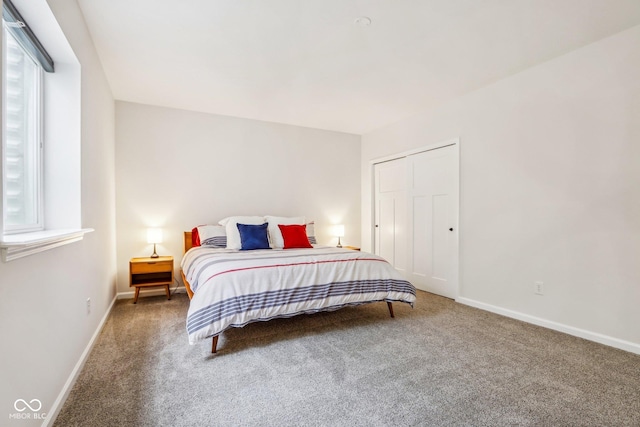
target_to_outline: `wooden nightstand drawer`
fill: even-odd
[[[163,272],[169,272],[173,270],[173,261],[152,261],[150,262],[131,262],[131,273],[134,274],[154,273]]]

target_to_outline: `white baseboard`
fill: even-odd
[[[53,424],[62,407],[74,385],[82,369],[83,368],[94,345],[115,304],[117,297],[114,297],[90,340],[71,373],[58,396],[51,407],[45,420],[43,421],[42,426],[46,427]]]
[[[554,330],[609,346],[640,355],[640,344],[615,338],[605,335],[562,324],[522,313],[462,297],[458,297],[456,302],[473,307],[539,326]]]
[[[147,296],[151,296],[166,295],[164,288],[155,288],[147,290],[141,290],[139,296],[142,297]],[[116,296],[117,299],[133,299],[135,295],[135,291],[128,291],[126,292],[119,292]],[[176,293],[186,293],[186,288],[182,286],[170,289],[172,295]]]

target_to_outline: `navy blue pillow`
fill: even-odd
[[[241,250],[270,249],[267,233],[268,222],[260,225],[250,225],[237,223],[237,226],[240,234],[241,242]]]

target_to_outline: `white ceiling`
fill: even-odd
[[[78,0],[85,17],[114,95],[119,100],[361,134],[401,119],[423,109],[432,108],[455,97],[572,50],[640,23],[640,0],[181,0]],[[372,25],[365,27],[355,25],[358,16],[371,17]]]

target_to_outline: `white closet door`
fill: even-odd
[[[407,180],[406,159],[403,158],[374,165],[375,194],[374,198],[375,202],[374,213],[375,233],[374,237],[375,243],[375,253],[383,257],[402,273],[406,273],[407,265],[407,232],[406,227],[407,217],[406,178]]]
[[[457,157],[454,145],[412,155],[407,157],[408,181],[408,229],[409,243],[408,272],[407,277],[417,288],[451,298],[457,298],[457,228],[457,180],[455,179],[457,171]]]

